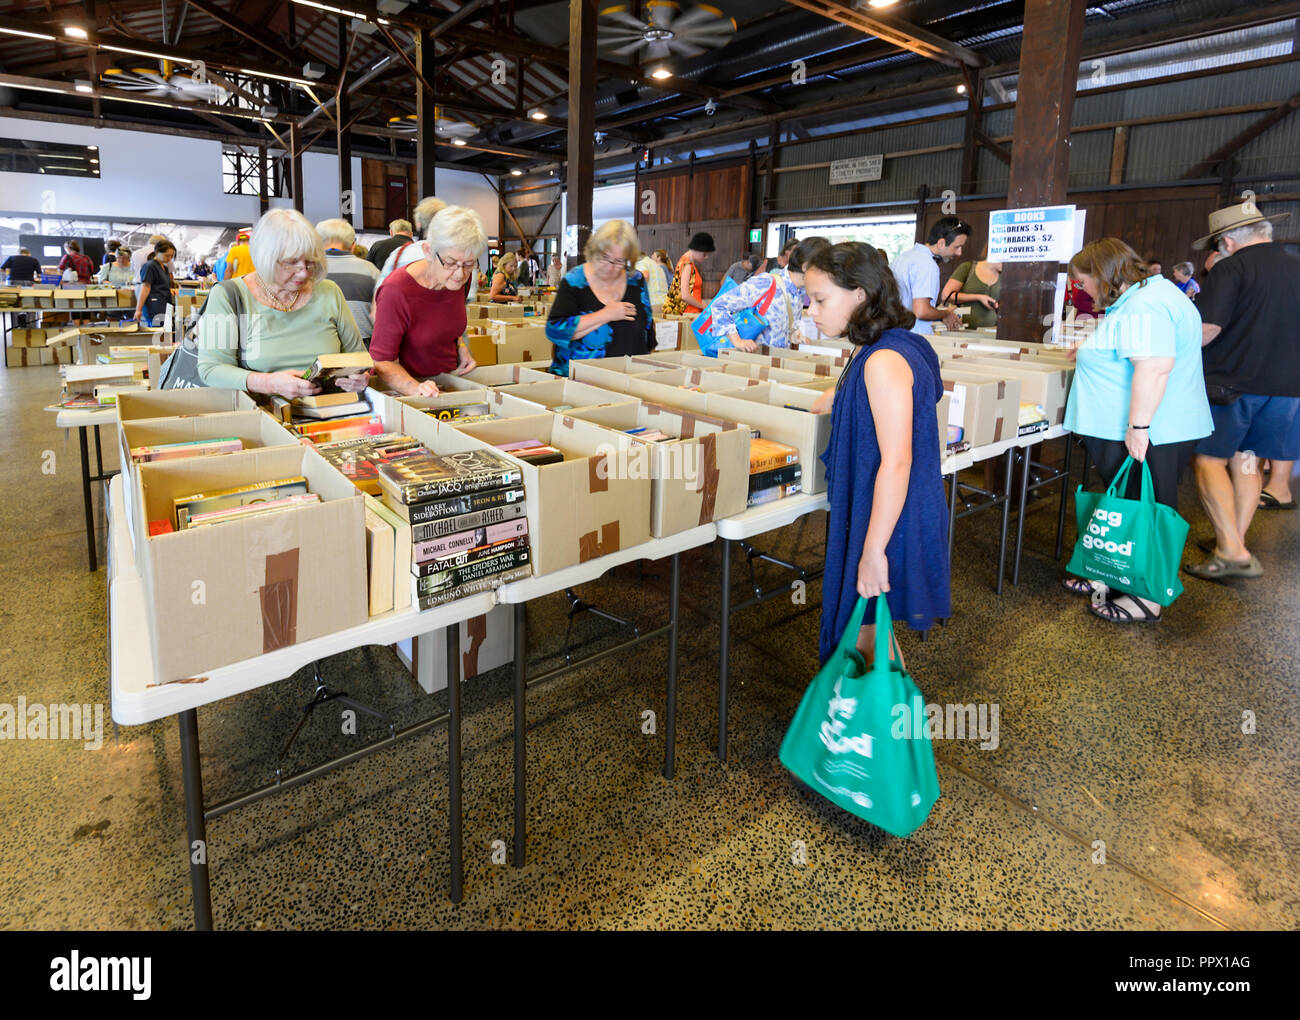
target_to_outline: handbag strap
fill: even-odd
[[[892,619],[884,593],[876,597],[875,645],[874,649],[875,663],[878,667],[883,663],[887,664],[891,659],[902,662],[892,625]]]
[[[776,293],[777,282],[774,277],[764,295],[755,306],[755,310],[761,315],[766,314],[770,308]]]
[[[1145,457],[1142,463],[1141,492],[1141,501],[1144,503],[1154,505],[1156,501],[1154,493],[1154,485],[1149,465]]]
[[[1129,472],[1134,462],[1130,454],[1125,460],[1116,474],[1114,478],[1106,490],[1106,494],[1110,496],[1116,496],[1126,491]]]
[[[839,643],[839,649],[843,654],[856,647],[857,636],[864,620],[868,599],[859,596]]]

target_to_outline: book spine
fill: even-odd
[[[412,526],[412,540],[415,545],[458,533],[525,517],[527,505],[521,500],[513,504],[497,506],[451,518],[447,518]]]
[[[506,505],[523,503],[524,488],[516,486],[511,488],[496,489],[475,493],[469,493],[451,498],[409,505],[408,518],[412,526]]]
[[[802,465],[795,463],[776,469],[758,474],[751,474],[749,481],[749,491],[753,492],[779,485],[786,485],[800,481],[802,476]]]
[[[447,568],[426,576],[413,578],[413,597],[419,598],[487,578],[491,576],[530,563],[530,551],[524,548],[468,563],[462,566]]]
[[[522,472],[518,470],[494,471],[471,474],[428,482],[402,483],[399,488],[403,501],[410,504],[447,496],[473,493],[486,489],[518,486],[522,481]]]
[[[523,566],[509,570],[435,594],[420,596],[414,600],[417,609],[422,611],[482,592],[495,589],[506,583],[528,577],[531,573],[531,567]]]
[[[795,494],[799,491],[801,487],[797,484],[776,486],[750,493],[746,506],[751,507],[759,506]]]
[[[414,543],[412,557],[417,564],[458,554],[468,550],[475,550],[527,536],[527,517],[473,529],[419,543]]]
[[[528,548],[528,539],[526,535],[492,543],[485,542],[477,546],[460,550],[423,562],[413,562],[411,572],[414,577],[425,577],[433,575],[450,568],[457,569],[468,566],[509,553]]]
[[[749,472],[752,475],[778,469],[797,462],[797,456],[793,454],[784,454],[775,453],[771,454],[764,454],[756,457],[751,454]]]

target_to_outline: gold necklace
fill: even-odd
[[[260,287],[276,309],[286,313],[291,311],[293,306],[300,296],[297,292],[292,299],[285,305],[281,299],[276,296],[265,282],[256,272],[255,276]]]

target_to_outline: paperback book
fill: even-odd
[[[407,505],[448,496],[519,485],[523,480],[520,468],[496,454],[485,450],[460,452],[439,455],[427,450],[424,454],[381,465],[379,479],[385,500]]]
[[[412,524],[412,541],[416,544],[477,528],[525,518],[526,506],[522,496],[523,490],[519,488],[519,497],[516,502],[468,513],[460,516],[435,520],[422,524]]]

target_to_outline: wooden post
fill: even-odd
[[[435,96],[422,86],[416,88],[417,118],[417,133],[416,138],[418,195],[412,197],[412,208],[421,198],[436,195],[436,113]],[[420,31],[416,36],[415,64],[421,76],[432,86],[436,86],[435,38],[426,31]]]
[[[969,195],[977,192],[978,162],[978,154],[982,129],[982,108],[985,83],[983,75],[978,69],[974,71],[963,65],[962,70],[967,92],[967,109],[964,116],[964,135],[960,190],[960,194]]]
[[[349,223],[353,223],[353,210],[359,203],[353,193],[350,134],[350,101],[346,88],[340,88],[337,93],[334,113],[337,123],[338,174],[340,198],[339,202],[340,216]],[[349,49],[347,44],[348,22],[340,18],[338,30],[339,57],[341,63],[346,60]]]
[[[1085,0],[1027,0],[1021,49],[1008,205],[1011,209],[1066,204],[1070,150],[1069,138],[1084,20]],[[1044,331],[1044,317],[1052,312],[1058,264],[1046,262],[1024,263],[1008,262],[1004,265],[998,321],[998,338],[1041,341]]]
[[[1124,180],[1129,130],[1128,125],[1118,125],[1114,131],[1109,178],[1109,185],[1114,186],[1123,184]]]
[[[593,214],[595,103],[597,48],[595,7],[591,0],[569,0],[569,88],[567,173],[568,197],[567,207],[569,223],[577,226],[578,261],[592,229]]]
[[[258,145],[258,174],[259,214],[265,214],[269,207],[268,184],[268,150],[266,144]]]

